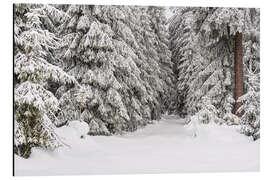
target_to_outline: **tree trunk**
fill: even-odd
[[[80,104],[80,108],[79,117],[79,121],[81,121],[81,114],[82,104]]]
[[[238,32],[237,31],[235,38],[235,52],[234,57],[235,55],[235,93],[234,91],[235,100],[237,101],[238,98],[243,95],[243,58],[242,41],[242,33]],[[237,114],[237,111],[242,104],[242,102],[235,102],[234,113],[235,114],[239,117],[241,117],[243,113],[244,112],[238,112]]]

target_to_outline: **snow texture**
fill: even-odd
[[[89,127],[87,123],[82,121],[71,121],[68,126],[72,128],[72,131],[75,131],[77,134],[77,136],[82,138],[83,136],[84,138],[85,134],[86,136],[89,130]]]
[[[231,126],[217,125],[213,123],[198,126],[197,138],[192,137],[192,130],[184,126],[184,119],[180,119],[176,116],[164,116],[161,120],[135,132],[126,134],[121,136],[86,136],[83,140],[78,137],[75,130],[68,126],[64,126],[57,129],[57,132],[70,147],[61,147],[52,152],[45,151],[34,147],[32,154],[28,160],[15,155],[15,175],[19,176],[36,175],[72,175],[95,174],[143,173],[169,173],[192,172],[210,172],[245,171],[259,171],[259,150],[260,140],[255,142],[246,136],[241,135],[237,126]]]

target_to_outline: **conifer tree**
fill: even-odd
[[[174,101],[174,107],[181,116],[184,116],[188,114],[188,110],[187,105],[188,105],[187,98],[190,80],[192,73],[195,68],[195,62],[193,56],[195,57],[197,52],[196,46],[195,33],[194,28],[195,30],[195,24],[194,20],[196,19],[193,12],[197,8],[191,8],[187,7],[185,8],[174,8],[174,16],[169,20],[170,26],[169,24],[170,40],[170,49],[172,53],[173,70],[177,80],[176,83],[176,88],[177,92]]]
[[[25,158],[28,158],[31,152],[31,147],[39,147],[52,150],[62,145],[61,141],[55,133],[53,124],[52,123],[54,115],[57,111],[59,102],[51,92],[45,88],[48,81],[53,81],[62,84],[77,84],[74,78],[68,75],[58,67],[48,62],[49,55],[51,50],[57,48],[58,44],[58,40],[54,34],[44,28],[44,21],[43,17],[50,15],[54,15],[59,16],[58,11],[51,6],[46,5],[26,4],[16,4],[14,10],[15,17],[14,22],[14,62],[14,84],[15,90],[14,94],[15,98],[14,105],[14,113],[15,123],[14,136],[15,141],[14,148],[15,153]]]
[[[252,9],[248,9],[248,14],[250,14],[249,18],[246,18],[247,25],[249,30],[247,34],[243,38],[243,51],[244,79],[244,95],[237,100],[244,104],[238,109],[242,114],[240,121],[242,128],[242,133],[248,136],[252,136],[254,141],[260,138],[260,38],[259,34],[260,30],[260,13],[259,9],[250,8]]]
[[[67,8],[65,7],[67,13],[70,17],[65,20],[59,28],[59,31],[64,45],[59,53],[59,59],[63,58],[62,66],[66,72],[74,76],[83,87],[88,95],[84,104],[71,97],[81,90],[74,88],[59,87],[55,95],[60,98],[61,110],[58,115],[59,119],[58,125],[64,124],[67,121],[74,120],[78,120],[81,111],[81,118],[89,124],[90,128],[89,134],[94,135],[107,135],[124,131],[132,131],[136,130],[138,126],[142,126],[160,117],[162,101],[169,93],[168,83],[163,82],[165,78],[161,76],[160,70],[162,66],[158,56],[163,52],[158,52],[152,46],[154,41],[161,42],[150,25],[150,16],[148,15],[145,7],[113,6],[106,6],[72,5]],[[170,69],[163,69],[163,73],[171,74]],[[166,47],[163,47],[165,56],[170,56],[166,51]],[[162,41],[166,41],[164,36]],[[169,61],[168,57],[165,61]]]
[[[169,46],[169,34],[166,27],[167,21],[165,14],[165,8],[163,7],[149,6],[147,10],[148,15],[149,13],[150,19],[150,26],[152,30],[154,33],[154,40],[152,44],[158,56],[157,61],[159,65],[160,70],[160,74],[158,74],[159,77],[162,81],[162,86],[164,90],[162,94],[161,95],[162,98],[160,103],[163,105],[162,109],[162,113],[163,111],[168,109],[168,108],[171,104],[172,98],[174,94],[173,86],[174,78],[172,69],[171,54],[171,53],[168,46]]]
[[[194,8],[176,8],[176,12],[170,22],[170,31],[172,56],[172,60],[176,66],[174,70],[178,75],[178,91],[180,95],[177,103],[180,105],[179,110],[181,114],[187,114],[194,115],[204,109],[200,104],[205,104],[204,100],[208,98],[207,103],[209,107],[213,107],[211,111],[204,111],[214,115],[212,120],[222,123],[225,122],[229,124],[239,123],[239,119],[232,114],[233,104],[238,102],[233,99],[234,82],[234,57],[235,37],[239,32],[243,34],[243,43],[254,33],[259,31],[254,27],[258,26],[253,22],[258,22],[255,17],[254,9],[234,8]],[[244,50],[243,54],[248,53]]]
[[[239,107],[238,112],[242,112],[241,120],[240,122],[242,127],[241,130],[242,133],[248,136],[252,136],[254,141],[261,137],[260,136],[260,110],[259,112],[260,106],[260,97],[259,92],[260,88],[259,83],[259,73],[258,69],[254,69],[254,64],[249,64],[249,67],[247,67],[247,75],[246,73],[247,81],[246,83],[247,87],[247,92],[237,100],[243,104]]]

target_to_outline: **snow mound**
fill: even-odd
[[[71,121],[68,126],[69,126],[74,129],[75,133],[76,132],[79,137],[83,138],[86,136],[89,131],[89,126],[86,122],[82,121]]]
[[[184,126],[186,130],[187,134],[188,135],[194,138],[198,136],[199,134],[198,125],[199,127],[199,122],[197,116],[194,116],[190,117],[190,122]]]
[[[97,144],[93,139],[91,136],[86,135],[88,131],[88,124],[84,122],[82,123],[78,121],[79,122],[71,122],[68,126],[64,126],[56,129],[56,132],[62,140],[66,146],[63,146],[65,147],[57,149],[61,152],[70,149],[75,152],[75,148],[78,154],[78,152],[82,152],[86,149],[91,149],[93,150],[97,148]],[[82,135],[83,137],[83,138],[81,137]]]

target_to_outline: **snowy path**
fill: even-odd
[[[65,127],[58,129],[59,133],[63,136],[67,137],[65,141],[71,145],[73,149],[60,148],[55,152],[45,152],[39,149],[35,149],[30,159],[25,160],[15,155],[15,175],[67,175],[90,174],[106,174],[129,173],[170,173],[193,172],[203,172],[246,171],[259,171],[259,141],[254,142],[237,132],[235,127],[231,127],[212,125],[203,125],[199,127],[199,136],[193,139],[189,129],[183,126],[183,121],[175,116],[165,116],[162,120],[154,124],[148,126],[133,133],[129,133],[122,136],[111,136],[107,137],[99,136],[87,136],[86,139],[80,140],[76,135],[69,127]]]

